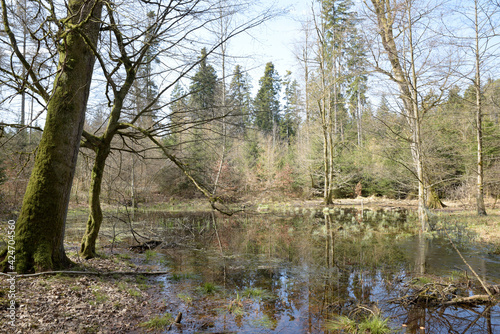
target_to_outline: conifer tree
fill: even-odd
[[[216,98],[217,88],[217,75],[213,66],[207,63],[207,52],[205,47],[201,51],[199,67],[197,72],[194,76],[190,87],[191,105],[194,109],[195,118],[204,119],[213,116]]]
[[[284,89],[284,96],[283,117],[282,121],[280,125],[280,136],[284,139],[289,140],[295,136],[297,132],[299,123],[299,103],[300,105],[299,87],[298,83],[295,79],[292,80],[291,72],[288,70],[283,81]]]
[[[229,86],[229,104],[232,109],[232,113],[235,119],[234,123],[238,129],[238,132],[250,123],[251,104],[250,89],[250,78],[243,71],[240,65],[237,64],[233,72],[233,76]]]
[[[259,129],[268,134],[275,133],[280,123],[280,109],[279,94],[281,85],[280,78],[272,62],[268,62],[265,67],[264,76],[259,81],[260,87],[254,101],[255,124]]]

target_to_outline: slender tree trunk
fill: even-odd
[[[135,159],[134,155],[132,155],[131,174],[130,192],[131,196],[131,200],[132,216],[133,218],[135,211],[136,205],[136,201],[135,182]]]
[[[95,245],[103,218],[100,203],[100,197],[104,171],[106,160],[110,153],[112,140],[118,129],[119,121],[124,100],[135,78],[133,71],[129,71],[129,74],[121,90],[116,93],[114,103],[106,129],[102,137],[93,137],[93,144],[90,145],[96,154],[91,176],[91,183],[89,191],[89,216],[87,222],[86,231],[82,239],[80,250],[80,255],[84,258],[88,259],[97,256]],[[133,183],[134,177],[134,170],[132,169],[132,198],[133,203],[132,214],[135,210],[135,195],[134,191],[135,187]],[[134,161],[132,161],[132,168],[134,167]]]
[[[326,199],[325,200],[326,204],[333,204],[333,193],[334,175],[334,171],[333,167],[334,163],[334,135],[332,132],[331,125],[330,128],[328,132],[328,140],[329,138],[328,144],[329,148],[328,151],[328,186],[329,184],[328,191],[328,195]]]
[[[106,160],[110,151],[110,145],[105,145],[105,144],[96,149],[96,156],[92,171],[91,182],[89,192],[89,208],[90,212],[88,218],[86,231],[82,239],[80,251],[80,256],[86,259],[92,258],[96,256],[96,252],[95,245],[103,218],[100,202],[100,198],[101,188],[104,171]]]
[[[362,122],[361,124],[362,118],[362,109],[360,93],[358,88],[356,111],[357,131],[357,138],[358,146],[361,147],[362,147]]]
[[[424,163],[422,151],[421,127],[422,117],[419,107],[418,96],[417,76],[415,68],[415,64],[412,34],[413,25],[413,20],[411,14],[411,4],[406,8],[408,19],[408,36],[409,58],[404,58],[396,44],[393,32],[393,27],[395,16],[395,9],[391,7],[391,2],[382,0],[372,0],[377,18],[378,26],[383,46],[387,54],[392,70],[391,78],[398,86],[405,111],[405,116],[411,132],[411,141],[410,148],[412,156],[418,184],[418,214],[422,231],[426,231],[428,227],[428,222],[429,218],[427,213],[426,198],[426,186],[425,182]],[[407,73],[402,64],[408,61],[410,73]]]
[[[487,215],[484,201],[483,158],[482,112],[481,89],[480,55],[479,40],[478,4],[477,0],[475,2],[475,63],[476,67],[475,76],[475,82],[474,82],[476,97],[476,123],[477,145],[477,198],[476,196],[477,204],[477,211],[479,216],[483,216]]]
[[[323,151],[324,175],[324,201],[326,205],[333,204],[333,194],[332,190],[333,174],[333,142],[332,133],[333,129],[331,108],[330,99],[330,95],[328,92],[326,97],[323,98],[322,104],[323,136],[323,140],[324,144]]]
[[[225,61],[226,55],[226,50],[227,46],[224,40],[227,36],[227,25],[223,24],[225,23],[223,19],[224,15],[223,10],[223,5],[220,8],[221,11],[220,16],[221,16],[220,23],[221,52],[222,82],[222,86],[221,107],[224,114],[226,114],[227,110],[226,105],[226,78],[225,69],[226,65]],[[221,176],[226,154],[227,135],[226,122],[226,116],[227,115],[222,115],[222,144],[220,161],[214,183],[212,194],[216,195],[218,184]]]
[[[96,46],[99,32],[102,3],[98,0],[93,1],[79,0],[68,0],[68,16],[72,25],[79,25],[78,32],[68,26],[62,34],[62,44],[59,49],[58,75],[55,79],[52,95],[48,104],[46,122],[33,169],[25,194],[20,214],[16,224],[16,260],[15,265],[17,272],[22,273],[38,270],[50,270],[66,267],[71,264],[65,253],[63,242],[67,212],[85,115],[95,57],[80,34],[85,34],[89,42]]]
[[[429,219],[427,212],[426,179],[422,149],[421,125],[422,119],[421,111],[419,107],[418,98],[418,89],[415,59],[414,56],[413,33],[411,9],[411,2],[407,11],[409,26],[408,31],[411,73],[410,79],[411,83],[408,87],[410,101],[406,102],[409,107],[411,103],[411,109],[408,111],[409,115],[408,117],[413,135],[411,147],[412,148],[414,163],[416,167],[418,182],[418,215],[422,231],[427,231]]]
[[[476,117],[477,127],[477,209],[478,215],[483,216],[487,216],[484,200],[484,182],[483,177],[484,173],[483,170],[482,135],[482,115],[481,108],[480,95],[478,95],[477,102],[477,113]]]

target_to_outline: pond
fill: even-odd
[[[449,279],[476,280],[450,243],[450,238],[484,282],[497,285],[500,281],[499,255],[488,254],[487,245],[479,245],[474,237],[457,223],[447,224],[447,234],[434,232],[428,235],[415,235],[414,218],[404,210],[360,210],[349,208],[337,208],[322,211],[304,210],[280,213],[243,213],[230,217],[211,212],[191,213],[145,212],[108,221],[101,237],[116,242],[131,242],[130,227],[134,229],[135,238],[145,235],[164,242],[152,253],[146,254],[162,268],[168,268],[171,274],[156,278],[163,283],[163,295],[157,296],[164,301],[168,312],[175,316],[180,311],[183,315],[182,326],[173,327],[170,333],[334,333],[330,323],[341,316],[357,319],[377,313],[387,320],[392,332],[411,333],[500,333],[500,309],[498,305],[460,306],[400,302],[416,283],[426,284],[424,275],[442,276]],[[481,292],[470,288],[461,292],[465,296]],[[71,224],[67,234],[82,232]]]

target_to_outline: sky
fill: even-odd
[[[254,93],[258,88],[258,80],[263,76],[265,66],[267,62],[272,62],[279,75],[283,77],[287,71],[291,71],[293,76],[299,81],[300,75],[300,68],[294,54],[294,49],[301,37],[301,21],[304,21],[310,12],[311,0],[276,0],[273,5],[273,9],[283,9],[285,13],[251,30],[250,33],[235,37],[229,44],[228,51],[243,57],[231,60],[236,64],[239,64],[248,71],[252,79],[253,89]],[[243,58],[249,55],[250,57]]]
[[[237,56],[228,60],[228,74],[231,73],[235,65],[240,65],[247,70],[252,80],[252,94],[255,95],[258,89],[258,80],[263,76],[266,63],[272,61],[278,73],[282,78],[287,71],[291,71],[293,76],[297,81],[301,81],[300,67],[294,55],[294,47],[301,38],[301,22],[309,15],[312,0],[276,0],[273,2],[262,1],[262,7],[268,6],[272,6],[273,9],[283,13],[255,28],[251,29],[248,33],[244,33],[231,39],[228,45],[228,53]],[[4,110],[0,120],[8,120],[14,122],[19,121],[14,119],[17,113],[7,116],[11,111]],[[18,103],[17,98],[9,103],[12,109],[17,110]],[[39,120],[43,125],[44,119],[43,115]],[[217,62],[214,58],[212,61]]]

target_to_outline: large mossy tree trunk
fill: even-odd
[[[38,149],[33,170],[27,187],[19,217],[16,223],[15,250],[16,261],[15,268],[18,273],[58,269],[66,267],[71,264],[65,253],[63,244],[66,218],[81,136],[85,118],[85,114],[95,59],[93,52],[87,43],[91,43],[96,46],[99,33],[102,4],[99,0],[69,0],[67,4],[68,8],[68,20],[64,22],[65,31],[60,31],[61,37],[59,55],[58,74],[55,79],[52,93],[47,108],[47,115],[43,133]]]

